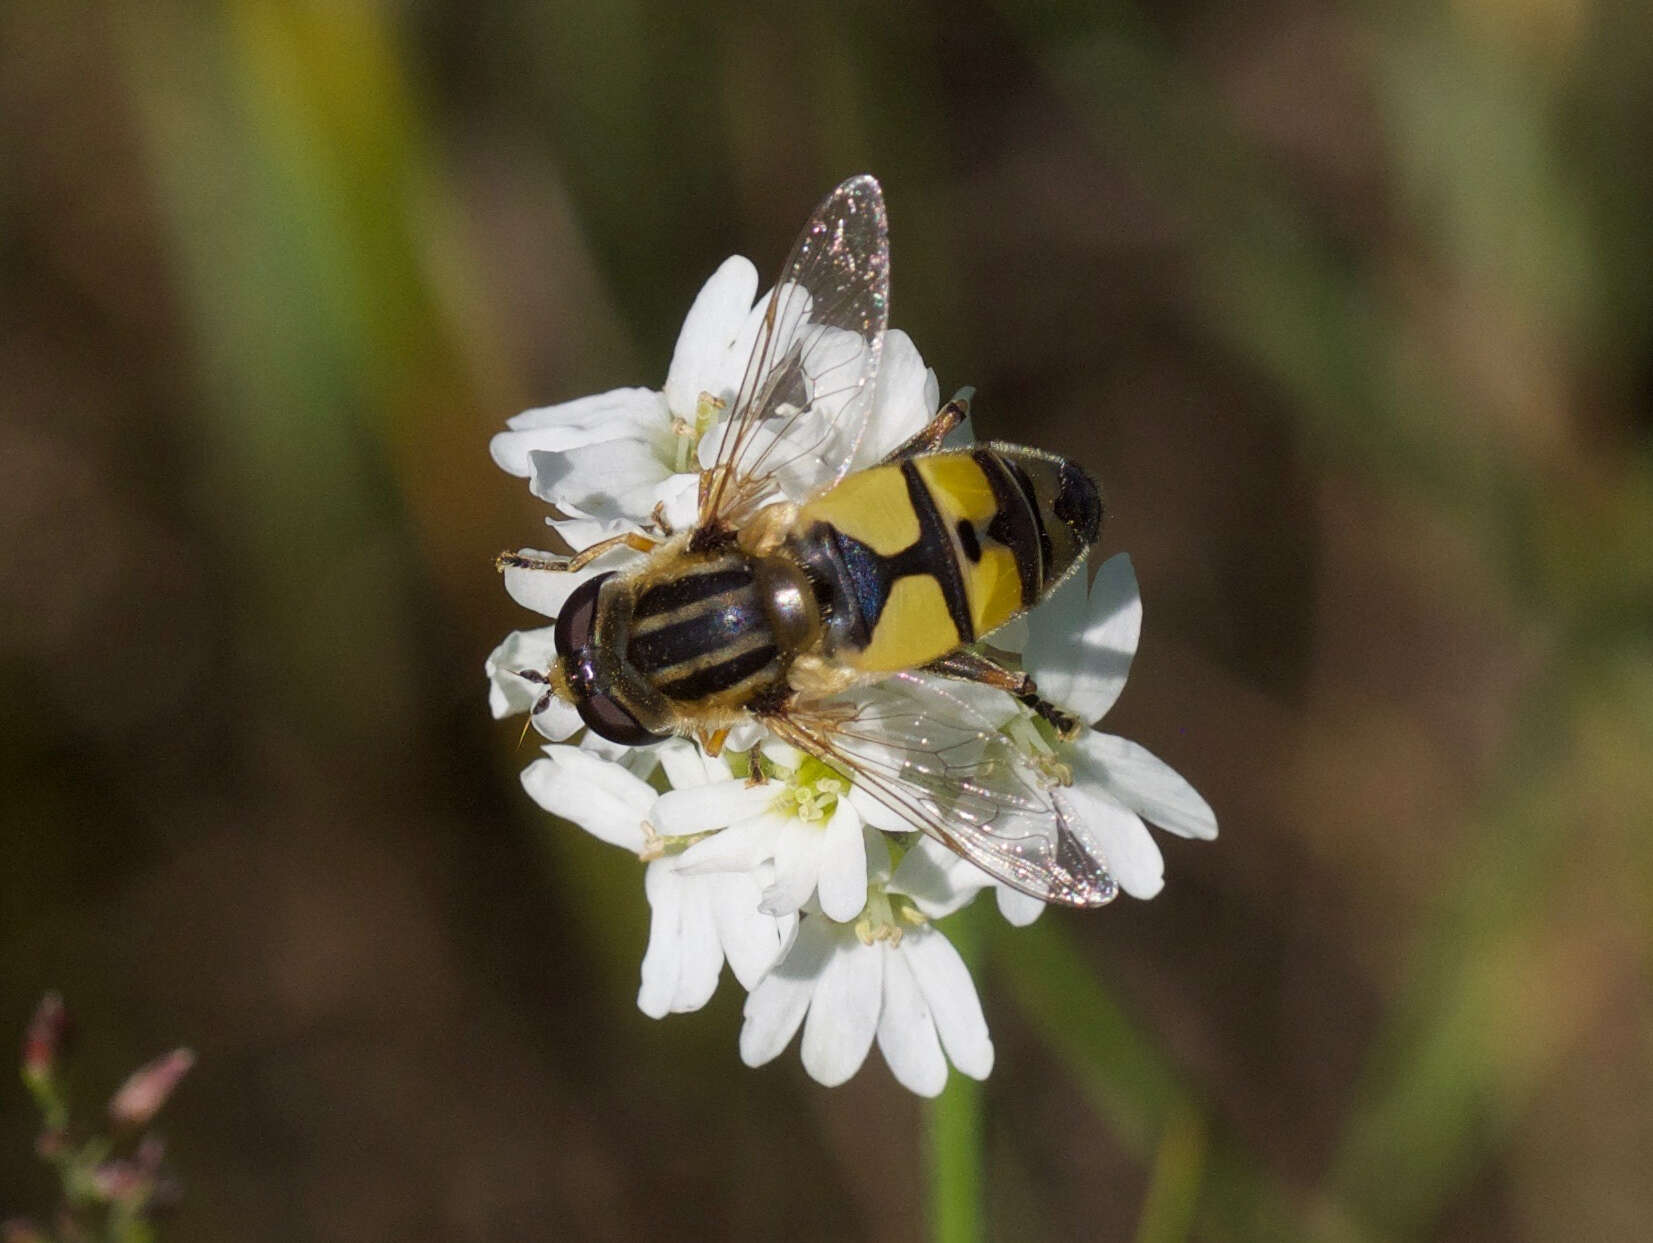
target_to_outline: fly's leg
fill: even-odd
[[[1033,679],[1027,673],[1011,670],[975,652],[964,648],[924,665],[923,670],[958,680],[974,682],[1007,692],[1050,724],[1065,741],[1078,736],[1084,724],[1069,713],[1039,696]]]
[[[547,557],[507,552],[496,557],[495,566],[500,572],[512,568],[549,572],[576,572],[612,548],[624,546],[639,552],[651,552],[660,542],[638,533],[630,532],[597,542],[570,558]]]
[[[577,571],[613,547],[625,546],[635,551],[646,553],[652,551],[660,542],[636,532],[629,532],[599,542],[583,550],[570,559],[567,567],[569,571]]]
[[[974,389],[966,386],[958,392],[933,418],[921,431],[891,452],[883,461],[887,463],[899,461],[924,453],[934,452],[938,450],[947,434],[959,426],[968,415]]]
[[[569,559],[560,557],[550,557],[508,552],[503,552],[495,558],[496,569],[501,572],[513,568],[544,572],[565,572],[569,570]]]

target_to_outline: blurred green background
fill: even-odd
[[[167,1240],[469,1240],[662,1237],[1457,1240],[1637,1239],[1653,1233],[1653,141],[1653,18],[1634,0],[1462,0],[1449,4],[978,4],[371,3],[13,1],[0,19],[0,1033],[20,1034],[39,993],[60,986],[79,1019],[78,1098],[90,1110],[133,1063],[182,1042],[202,1059],[165,1118],[187,1193]],[[661,383],[682,313],[716,263],[737,250],[772,274],[811,207],[842,176],[878,173],[893,220],[894,315],[951,389],[976,384],[978,430],[1079,455],[1104,482],[1113,508],[1102,551],[1132,553],[1147,604],[1142,652],[1112,724],[1185,772],[1219,813],[1214,846],[1168,841],[1165,893],[1017,931],[971,920],[998,1068],[934,1112],[898,1090],[877,1058],[846,1088],[819,1089],[789,1055],[757,1073],[738,1064],[739,989],[728,979],[707,1011],[654,1024],[632,1004],[647,917],[634,864],[537,812],[515,783],[534,751],[487,714],[481,660],[506,630],[535,623],[503,595],[491,555],[537,539],[541,509],[488,461],[487,438],[514,411],[619,385]],[[24,1091],[0,1077],[0,1217],[49,1202]]]

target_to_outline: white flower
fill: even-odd
[[[645,892],[651,907],[650,934],[642,965],[638,1006],[652,1017],[698,1009],[711,997],[726,959],[743,987],[752,988],[787,949],[796,928],[796,916],[775,917],[759,909],[765,878],[761,869],[739,874],[690,875],[679,872],[670,856],[652,859],[645,874]],[[580,826],[600,839],[643,856],[658,847],[645,828],[645,818],[657,795],[653,787],[622,765],[581,748],[547,745],[544,758],[531,764],[521,776],[526,791],[545,809]],[[719,774],[719,765],[690,743],[674,741],[652,750],[671,781],[682,788],[702,784]]]
[[[1014,713],[1001,728],[1041,767],[1066,773],[1072,781],[1055,793],[1124,893],[1142,900],[1156,896],[1163,884],[1164,859],[1144,820],[1179,836],[1210,841],[1218,830],[1212,809],[1184,778],[1137,743],[1087,727],[1073,741],[1062,741],[1029,710],[1013,704]],[[1033,676],[1040,695],[1089,723],[1104,717],[1122,692],[1138,642],[1142,609],[1136,579],[1128,554],[1118,554],[1104,564],[1088,588],[1079,573],[1027,617],[1023,667]],[[1033,922],[1045,904],[998,881],[934,843],[922,843],[904,858],[895,876],[928,915],[941,916],[966,903],[972,890],[990,884],[997,888],[1000,911],[1013,925]]]
[[[510,473],[531,479],[531,491],[569,516],[549,523],[577,549],[609,536],[651,524],[657,505],[675,530],[693,524],[700,471],[711,465],[723,431],[720,420],[735,400],[770,296],[755,302],[758,275],[749,260],[736,255],[725,261],[703,286],[681,328],[663,390],[624,388],[516,415],[491,444],[494,461]],[[869,466],[923,427],[939,405],[937,382],[904,332],[891,330],[885,333],[870,419],[849,467]],[[811,491],[822,475],[821,460],[798,463],[801,491]],[[845,349],[865,349],[859,339],[845,332]],[[822,442],[819,449],[830,456],[832,442]]]
[[[663,391],[630,387],[522,413],[509,421],[510,430],[495,436],[491,447],[496,463],[512,474],[530,478],[532,492],[572,516],[562,533],[578,548],[618,529],[648,524],[658,503],[674,527],[691,524],[700,461],[694,456],[696,443],[735,394],[758,331],[760,314],[753,304],[758,278],[753,264],[738,255],[727,260],[702,287],[682,327]]]
[[[766,779],[759,785],[739,776],[690,788],[677,787],[662,796],[649,814],[652,825],[666,838],[712,834],[687,849],[678,860],[678,869],[687,874],[749,873],[765,863],[773,865],[773,879],[763,894],[762,909],[772,915],[794,914],[818,893],[819,908],[833,921],[854,921],[867,902],[867,861],[860,815],[847,796],[851,784],[844,775],[788,746],[772,740],[746,758]]]
[[[748,995],[740,1039],[741,1058],[750,1066],[760,1066],[780,1055],[802,1024],[801,1058],[808,1074],[826,1086],[844,1083],[858,1071],[875,1039],[896,1080],[917,1094],[933,1097],[945,1086],[948,1061],[970,1077],[985,1078],[992,1069],[994,1051],[970,974],[958,952],[940,931],[924,923],[889,877],[888,858],[880,835],[869,833],[868,847],[874,866],[867,917],[852,926],[814,914],[806,916],[787,955]]]

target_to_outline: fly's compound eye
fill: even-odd
[[[596,733],[608,740],[626,746],[640,746],[664,740],[668,735],[653,733],[642,726],[633,715],[615,699],[601,692],[594,691],[576,697],[576,707],[582,720]]]
[[[600,589],[614,572],[598,575],[581,584],[569,597],[557,617],[554,630],[554,642],[565,671],[568,689],[582,721],[599,736],[624,746],[638,746],[660,741],[669,736],[648,731],[608,689],[608,665],[594,643],[595,620]]]
[[[590,645],[599,593],[602,584],[615,575],[612,571],[591,577],[573,591],[558,614],[554,629],[554,642],[558,654],[564,657],[572,657]]]

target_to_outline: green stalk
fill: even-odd
[[[933,1243],[975,1243],[985,1237],[981,1190],[984,1183],[983,1139],[983,1091],[981,1083],[956,1072],[951,1074],[945,1090],[924,1111],[928,1216]],[[967,964],[974,968],[979,960],[981,922],[973,906],[948,919],[947,932]]]
[[[983,1128],[982,1123],[982,1086],[976,1081],[955,1072],[941,1095],[926,1107],[929,1219],[934,1243],[974,1243],[984,1237],[981,1200]]]

